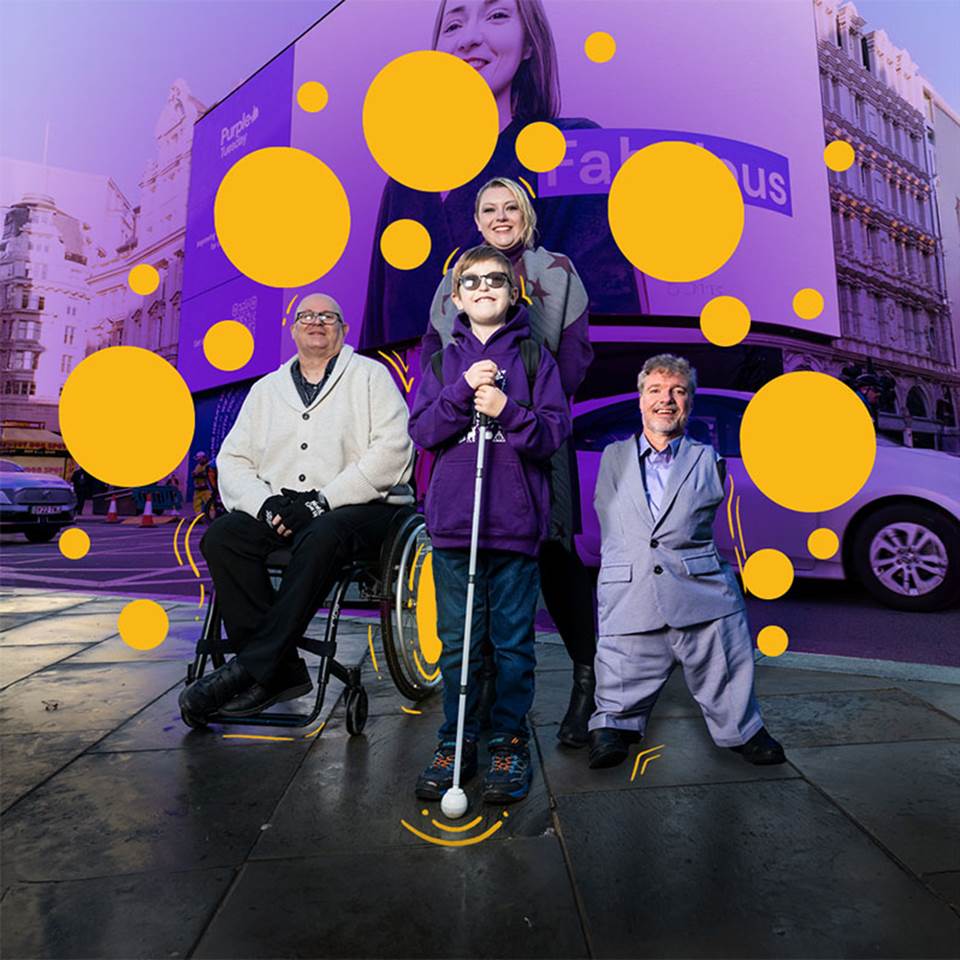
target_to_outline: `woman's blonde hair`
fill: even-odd
[[[489,189],[497,187],[503,188],[509,191],[517,202],[524,219],[524,228],[521,234],[522,245],[526,248],[532,248],[534,244],[537,221],[537,216],[526,190],[518,183],[510,178],[496,177],[486,182],[477,192],[475,202],[475,217],[478,218],[483,194]]]

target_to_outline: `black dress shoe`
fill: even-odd
[[[573,685],[568,708],[557,732],[557,737],[564,745],[579,749],[586,745],[589,739],[587,727],[589,719],[595,708],[595,677],[593,665],[575,663],[573,669]]]
[[[296,699],[310,692],[313,686],[304,661],[300,658],[295,664],[284,669],[268,685],[257,681],[234,697],[220,709],[220,715],[227,717],[246,717],[256,715],[276,703]]]
[[[780,744],[762,726],[745,744],[729,748],[742,755],[745,760],[756,765],[774,765],[786,762],[785,752]]]
[[[596,769],[617,766],[625,760],[628,754],[630,745],[641,741],[641,736],[638,732],[608,728],[599,728],[589,732],[589,768]]]
[[[190,725],[203,724],[209,716],[215,713],[238,694],[255,682],[253,676],[246,671],[236,657],[227,663],[195,681],[180,693],[178,702],[185,721]]]

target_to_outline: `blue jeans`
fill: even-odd
[[[478,553],[471,639],[470,664],[464,738],[475,741],[479,735],[479,721],[476,711],[480,688],[479,677],[482,643],[489,636],[497,668],[496,697],[491,713],[492,736],[529,738],[526,716],[533,702],[535,657],[535,620],[539,591],[539,575],[537,559],[516,553],[481,549]],[[432,552],[438,611],[438,633],[443,646],[439,663],[444,682],[443,701],[445,719],[439,731],[440,740],[453,740],[456,734],[466,605],[469,550],[435,548]]]

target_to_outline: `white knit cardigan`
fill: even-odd
[[[331,508],[383,500],[392,486],[410,481],[414,451],[407,429],[408,407],[384,365],[356,354],[350,346],[344,345],[329,379],[311,406],[305,408],[290,374],[295,357],[255,383],[244,402],[235,423],[220,448],[217,461],[221,497],[228,510],[241,510],[256,517],[264,501],[283,487],[304,491],[316,489],[325,496]]]

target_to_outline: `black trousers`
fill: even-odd
[[[561,541],[551,540],[543,544],[539,557],[541,588],[548,612],[556,625],[572,662],[592,666],[596,652],[595,601],[595,587],[590,573],[582,562],[575,548],[569,550]]]
[[[392,519],[400,507],[379,503],[343,506],[314,519],[291,537],[280,537],[266,523],[238,510],[215,519],[204,535],[200,547],[210,570],[227,634],[243,667],[261,683],[268,683],[279,669],[297,659],[297,644],[343,568],[351,560],[377,560]],[[278,592],[273,591],[265,561],[270,552],[283,548],[293,551]]]

